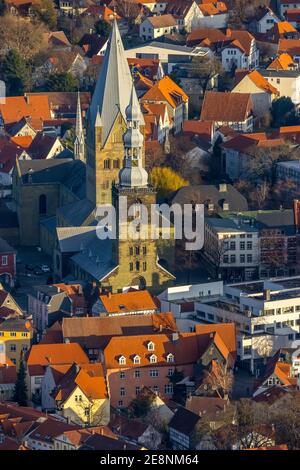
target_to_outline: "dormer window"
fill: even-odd
[[[125,365],[126,363],[126,358],[123,356],[122,355],[119,359],[119,365]]]
[[[153,342],[151,341],[149,342],[147,348],[148,346],[148,351],[153,351],[155,350],[155,346]]]
[[[154,354],[150,356],[150,363],[156,363],[157,362],[157,358]]]
[[[140,356],[136,355],[133,360],[134,364],[140,364]]]
[[[167,362],[169,363],[174,362],[174,355],[170,353],[167,355]]]

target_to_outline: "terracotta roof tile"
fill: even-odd
[[[10,97],[6,97],[5,103],[0,104],[0,112],[3,118],[5,125],[15,123],[19,121],[25,117],[30,117],[31,121],[36,129],[41,129],[43,121],[47,119],[51,119],[51,116],[48,98],[47,95],[35,94],[37,95],[32,95],[28,98],[22,96]]]
[[[228,122],[243,122],[250,115],[252,108],[251,94],[247,93],[212,92],[210,91],[205,93],[200,119],[205,121]]]
[[[293,58],[287,53],[283,53],[278,56],[280,57],[275,58],[267,68],[273,70],[273,69],[278,70],[288,70],[290,66],[294,64]]]
[[[169,27],[173,26],[175,27],[177,25],[176,20],[172,14],[163,14],[165,15],[156,16],[152,16],[147,18],[148,20],[155,29],[158,28]]]
[[[26,361],[28,366],[37,366],[42,367],[51,364],[72,364],[73,362],[82,363],[88,363],[89,359],[79,344],[75,343],[69,344],[41,344],[33,345],[29,353]]]
[[[176,108],[179,102],[188,102],[188,97],[184,91],[169,77],[165,76],[158,82],[148,91],[146,93],[143,97],[141,101],[165,101],[174,108]]]

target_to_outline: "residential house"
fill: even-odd
[[[24,439],[24,443],[27,448],[31,450],[38,450],[40,451],[45,450],[49,451],[54,450],[54,439],[61,434],[66,431],[70,431],[78,429],[78,426],[73,425],[67,423],[60,420],[54,419],[52,417],[42,421],[42,422],[35,426],[33,430],[27,433]]]
[[[54,323],[56,320],[64,315],[69,316],[83,315],[87,313],[87,304],[82,290],[82,286],[78,284],[69,284],[59,284],[39,286],[34,287],[28,297],[28,312],[32,315],[33,323],[39,333],[43,333],[46,328]]]
[[[47,95],[36,94],[34,95],[30,95],[11,97],[6,97],[5,103],[0,103],[0,128],[3,127],[10,126],[17,123],[24,118],[28,118],[32,126],[36,130],[41,130],[43,125],[43,121],[51,119],[51,115],[48,97]]]
[[[207,91],[204,96],[200,118],[202,120],[215,122],[215,125],[219,127],[226,125],[233,128],[233,129],[245,132],[251,132],[253,129],[253,102],[250,93],[239,93],[217,92]]]
[[[24,358],[32,343],[34,335],[34,330],[30,321],[25,319],[20,318],[10,317],[2,322],[0,325],[0,353],[2,348],[2,350],[14,365],[19,369],[20,360]]]
[[[273,42],[278,43],[280,39],[297,39],[299,38],[299,34],[293,25],[291,24],[287,21],[281,21],[276,23],[275,23],[273,27],[268,31],[267,36],[268,40]]]
[[[85,12],[88,7],[91,3],[87,0],[81,0],[79,5],[77,1],[73,0],[59,0],[59,5],[58,3],[59,11],[60,15],[65,16],[73,16],[78,14],[80,15],[84,12]]]
[[[198,27],[203,28],[210,28],[215,29],[224,28],[227,26],[228,16],[228,7],[225,2],[221,1],[214,1],[210,2],[206,1],[199,4],[198,5],[201,15],[197,22],[198,23]]]
[[[171,123],[171,128],[175,134],[182,130],[184,120],[186,120],[188,116],[188,96],[170,77],[166,76],[160,80],[148,91],[144,95],[141,100],[141,104],[166,104],[167,106],[169,116]]]
[[[67,52],[71,51],[72,46],[64,32],[65,31],[52,31],[44,33],[43,34],[43,39],[51,49],[52,51],[55,50],[63,50]]]
[[[300,39],[279,39],[278,46],[278,54],[284,53],[288,53],[298,65],[299,67],[300,57]]]
[[[18,316],[23,316],[23,314],[22,310],[11,294],[4,289],[2,284],[0,282],[0,309],[6,308],[11,310],[15,312]]]
[[[183,373],[184,378],[192,377],[196,380],[201,380],[204,368],[210,367],[212,360],[223,363],[227,362],[231,367],[235,360],[235,342],[230,339],[235,337],[234,325],[229,326],[230,334],[225,329],[219,333],[212,330],[203,332],[202,325],[196,325],[196,332],[149,335],[126,336],[112,337],[104,350],[104,360],[107,372],[107,379],[110,392],[111,406],[120,408],[127,407],[135,397],[139,395],[142,389],[146,386],[164,400],[173,397],[173,384],[172,379],[175,369]]]
[[[291,8],[286,11],[285,16],[287,20],[294,28],[298,29],[300,26],[300,14],[299,9],[296,8],[296,9]]]
[[[17,252],[15,248],[11,247],[3,238],[0,238],[0,284],[5,287],[13,287],[15,283],[16,275],[16,256]]]
[[[288,53],[281,53],[280,55],[273,60],[271,62],[267,67],[267,69],[272,70],[288,70],[298,68],[293,59]]]
[[[78,364],[85,364],[89,363],[89,359],[79,344],[75,343],[71,344],[68,343],[64,344],[46,344],[37,344],[32,346],[26,358],[27,372],[28,384],[29,400],[32,400],[36,403],[40,403],[41,397],[41,392],[42,380],[44,377],[46,367],[51,364],[56,365],[72,365],[74,362]]]
[[[300,101],[300,71],[297,69],[282,70],[268,69],[260,69],[259,71],[264,78],[272,85],[278,90],[278,97],[282,97],[285,96],[290,98],[297,107]]]
[[[33,15],[33,8],[38,2],[35,0],[5,0],[5,4],[7,9],[11,15],[16,16],[29,17]]]
[[[271,106],[272,101],[279,96],[279,91],[264,77],[256,70],[250,71],[240,70],[236,70],[235,75],[235,81],[234,86],[232,90],[233,93],[250,93],[253,105],[253,112],[256,117],[261,118],[267,114]]]
[[[109,342],[111,338],[126,335],[134,336],[144,334],[149,334],[153,335],[161,332],[170,333],[178,331],[172,313],[156,313],[145,315],[134,315],[99,317],[64,318],[62,324],[63,342],[79,343],[89,356],[91,360],[100,360],[102,356],[103,351]]]
[[[224,295],[219,297],[205,300],[195,304],[197,318],[208,323],[234,321],[237,329],[237,349],[238,359],[245,368],[256,374],[263,368],[268,357],[272,357],[279,348],[291,348],[300,337],[299,327],[300,323],[299,312],[300,312],[299,297],[300,278],[295,276],[290,278],[280,278],[263,281],[255,281],[224,285]]]
[[[38,94],[36,93],[26,93],[25,95],[28,100],[36,100],[37,96],[41,96],[43,99],[47,100],[50,111],[50,115],[44,118],[44,122],[50,124],[52,120],[61,119],[65,119],[76,118],[77,103],[78,97],[78,92],[42,92]],[[84,118],[90,104],[91,98],[91,92],[80,92],[80,102],[82,113],[82,117]]]
[[[276,165],[276,176],[278,181],[286,182],[290,182],[295,186],[295,190],[299,190],[300,184],[300,164],[299,160],[289,160],[291,161],[286,161],[278,162]]]
[[[173,450],[186,450],[195,449],[195,443],[194,439],[196,434],[197,425],[201,419],[199,415],[192,412],[181,406],[180,406],[174,415],[169,424],[169,437]]]
[[[97,426],[95,427],[83,428],[69,431],[71,430],[64,431],[61,435],[54,437],[54,450],[78,450],[90,436],[96,433],[112,438],[116,437],[114,433],[106,426]]]
[[[38,132],[27,149],[26,151],[32,159],[45,159],[54,158],[64,151],[64,147],[57,136],[49,135],[42,132]]]
[[[290,9],[299,9],[300,7],[300,2],[297,1],[299,0],[278,0],[278,3],[279,13],[282,19],[283,17],[284,19],[286,12]]]
[[[290,358],[287,361],[287,354],[284,354],[284,349],[279,349],[272,358],[268,359],[265,369],[260,377],[257,378],[254,389],[253,396],[254,397],[258,396],[265,392],[269,389],[273,387],[283,387],[286,389],[297,389],[297,377],[295,376]]]
[[[38,87],[42,87],[45,83],[46,78],[49,74],[60,73],[69,73],[80,81],[82,81],[85,72],[87,68],[87,64],[85,58],[81,54],[76,51],[59,51],[54,51],[51,57],[47,58],[45,62],[40,66],[35,68],[33,75],[34,84]]]
[[[183,2],[182,0],[173,0],[168,2],[166,8],[164,12],[166,14],[171,14],[176,20],[177,25],[179,31],[189,32],[194,29],[200,26],[199,22],[202,16],[201,11],[196,1],[192,0],[188,0]]]
[[[171,125],[168,110],[167,104],[143,103],[142,106],[142,111],[144,115],[145,125],[145,140],[157,140],[160,144],[164,144],[164,143],[168,137]]]
[[[157,425],[153,425],[148,423],[142,423],[141,421],[134,419],[129,419],[124,415],[114,414],[109,424],[110,427],[118,437],[130,443],[142,446],[147,449],[155,450],[159,449],[162,442],[162,434],[157,430]]]
[[[13,400],[15,385],[17,377],[17,372],[16,367],[8,357],[4,357],[4,362],[2,358],[3,355],[0,351],[0,395],[1,401],[11,401]],[[0,347],[1,349],[1,344]],[[0,426],[1,428],[1,423]]]
[[[246,180],[247,178],[255,176],[255,157],[260,150],[262,153],[264,148],[275,148],[284,145],[284,139],[279,136],[276,138],[270,138],[264,133],[251,133],[246,134],[238,134],[220,145],[222,151],[223,163],[223,167],[226,174],[232,181],[236,181],[242,179]]]
[[[225,183],[222,183],[218,185],[193,185],[180,188],[172,198],[172,204],[180,204],[182,208],[186,204],[204,204],[205,214],[210,215],[217,214],[224,210],[236,210],[238,211],[247,210],[248,206],[246,198],[233,186]]]
[[[165,35],[173,32],[177,32],[179,28],[178,27],[176,19],[170,14],[148,17],[140,24],[139,29],[139,34],[142,39],[146,41],[152,40]]]
[[[257,47],[255,38],[247,31],[226,29],[226,39],[221,51],[221,58],[222,66],[225,71],[230,71],[236,68],[251,70],[257,68],[259,65],[259,51]]]
[[[105,21],[106,23],[111,24],[114,20],[119,21],[123,18],[114,11],[106,5],[100,5],[92,4],[84,11],[83,16],[91,16],[95,18],[95,23],[98,19],[99,20]]]
[[[110,411],[109,398],[103,366],[99,363],[89,364],[74,364],[62,366],[51,365],[47,366],[43,381],[42,380],[41,397],[42,408],[48,410],[56,410],[65,418],[70,422],[85,426],[106,425],[110,420]]]
[[[208,269],[215,275],[219,277],[223,277],[228,280],[240,280],[244,279],[249,280],[257,277],[258,273],[259,260],[258,237],[258,230],[254,227],[241,223],[235,223],[235,221],[230,219],[206,218],[205,223],[204,242],[203,255]]]
[[[111,293],[109,292],[105,294],[99,295],[99,299],[95,301],[92,307],[92,312],[93,316],[107,316],[105,315],[114,316],[136,314],[153,314],[157,312],[158,308],[151,294],[147,291],[133,291],[135,290],[121,293]]]
[[[82,49],[86,57],[90,59],[95,55],[98,56],[103,56],[106,48],[107,42],[107,38],[99,36],[98,34],[92,33],[85,33],[81,38],[78,44]]]
[[[130,70],[134,79],[139,75],[141,75],[150,80],[154,82],[163,78],[164,74],[163,68],[161,63],[159,59],[143,58],[129,58],[127,59],[130,69]]]
[[[88,438],[79,448],[79,450],[98,451],[132,451],[141,450],[145,448],[143,447],[128,443],[128,442],[115,436],[116,437],[109,437],[105,435],[99,433],[95,433],[88,437]]]
[[[274,24],[279,22],[281,20],[280,19],[269,6],[259,6],[256,13],[255,18],[251,21],[250,26],[250,30],[256,32],[264,34],[268,32],[274,25]]]

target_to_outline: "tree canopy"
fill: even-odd
[[[45,87],[47,91],[56,92],[61,92],[59,91],[68,92],[73,92],[78,90],[79,86],[78,80],[70,73],[66,72],[67,73],[54,73],[50,75],[49,76],[45,84]]]
[[[28,399],[27,395],[26,374],[26,372],[23,360],[21,357],[19,368],[15,385],[14,390],[13,400],[17,402],[20,406],[27,406],[27,399]]]
[[[151,172],[150,177],[151,182],[158,192],[158,197],[167,197],[171,193],[179,189],[184,186],[188,186],[189,182],[183,178],[173,170],[167,167],[162,168],[158,167],[154,167]]]
[[[3,79],[5,82],[8,96],[14,96],[23,95],[25,91],[28,91],[30,84],[30,71],[25,61],[22,57],[17,51],[13,49],[8,51],[1,65],[1,70]]]
[[[272,120],[272,126],[276,128],[283,126],[294,125],[298,124],[299,120],[296,114],[296,110],[295,106],[290,97],[283,96],[277,99],[272,102],[271,110]]]

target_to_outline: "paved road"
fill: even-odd
[[[38,265],[47,264],[50,268],[52,263],[52,259],[42,251],[38,251],[37,248],[27,247],[18,247],[17,261],[17,273],[18,287],[14,290],[13,295],[16,300],[22,309],[26,312],[27,310],[27,295],[31,290],[33,286],[42,285],[46,284],[50,277],[52,273],[47,273],[40,275],[36,275],[30,271],[26,270],[25,265]]]

